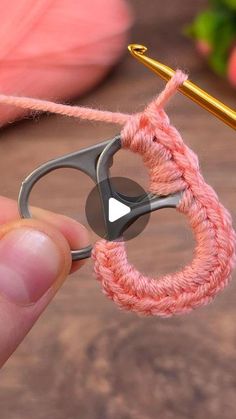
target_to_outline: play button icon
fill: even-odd
[[[110,196],[105,192],[103,204],[102,204],[100,197],[99,188],[106,190],[103,186],[102,182],[93,188],[87,197],[85,210],[87,221],[90,227],[95,233],[97,235],[103,238],[107,237],[108,231],[109,230],[110,237],[113,236],[113,230],[116,237],[117,226],[124,221],[125,222],[133,212],[132,205],[127,204],[125,197],[129,197],[134,203],[138,197],[142,200],[142,196],[146,196],[146,192],[142,187],[132,180],[124,177],[111,177],[110,180],[113,190],[117,192],[117,194]],[[122,235],[123,240],[127,241],[135,237],[141,233],[147,225],[150,216],[149,212],[137,218],[133,223],[128,225]],[[104,209],[103,205],[104,204],[107,212],[107,217],[109,225],[105,228],[104,215]],[[118,195],[118,193],[120,195],[120,200]]]
[[[114,198],[109,198],[108,206],[109,204],[108,211],[108,218],[110,222],[113,222],[121,218],[127,214],[131,211],[131,208],[128,206],[122,203],[116,199]]]

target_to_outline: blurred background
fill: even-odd
[[[93,262],[87,261],[86,265],[69,279],[29,335],[1,371],[0,380],[0,403],[1,419],[42,419],[46,417],[60,419],[153,419],[203,419],[236,419],[236,334],[235,319],[236,275],[230,285],[213,303],[190,314],[169,319],[143,318],[121,311],[103,295],[93,275]],[[98,77],[100,82],[73,103],[116,111],[131,112],[140,111],[164,86],[163,82],[130,56],[126,50],[126,43],[140,43],[148,46],[150,56],[174,68],[178,67],[188,72],[192,81],[233,108],[235,103],[234,73],[232,61],[229,76],[227,60],[234,49],[234,43],[221,58],[225,63],[220,74],[211,64],[209,48],[199,52],[199,42],[206,47],[209,31],[201,38],[195,24],[198,15],[210,7],[207,1],[172,0],[160,1],[129,0],[130,13],[114,62],[123,54],[119,61],[101,83],[102,75]],[[112,137],[118,132],[117,126],[88,122],[50,115],[44,115],[5,126],[1,131],[0,151],[1,155],[0,176],[0,194],[16,200],[22,179],[37,166],[50,159]],[[168,106],[168,114],[188,145],[198,154],[205,179],[214,187],[223,203],[236,219],[236,184],[235,179],[236,149],[235,132],[178,93]],[[128,258],[143,273],[156,276],[179,269],[192,259],[194,247],[193,237],[185,219],[172,209],[153,213],[148,225],[141,235],[128,242]],[[92,182],[82,173],[64,169],[47,176],[34,191],[32,203],[70,216],[86,224],[84,208],[86,198],[92,187]],[[125,175],[147,188],[147,176],[140,158],[122,150],[114,159],[112,176]],[[5,121],[12,119],[4,109]],[[98,239],[92,232],[91,241]],[[14,93],[22,94],[16,87]],[[56,98],[64,97],[57,92]],[[235,7],[234,0],[229,4]]]

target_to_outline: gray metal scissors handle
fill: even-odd
[[[113,139],[95,145],[50,161],[42,165],[32,172],[22,183],[18,199],[19,211],[22,218],[32,218],[29,208],[29,199],[33,186],[43,177],[52,171],[61,168],[73,168],[81,171],[88,175],[98,186],[102,207],[107,240],[115,240],[119,239],[127,228],[138,218],[145,213],[153,211],[157,209],[169,207],[176,207],[181,197],[181,193],[178,193],[164,197],[148,194],[136,197],[129,197],[119,193],[113,189],[109,176],[109,168],[111,167],[113,155],[121,148],[121,140],[119,135]],[[111,223],[109,220],[108,203],[110,198],[114,198],[130,207],[131,211],[124,216]],[[88,246],[82,249],[71,251],[72,260],[79,260],[87,258],[91,256],[92,246]]]

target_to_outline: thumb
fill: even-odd
[[[43,222],[32,220],[23,220],[21,221],[3,226],[0,230],[0,366],[4,363],[19,344],[56,293],[57,290],[63,282],[70,271],[71,265],[71,259],[69,246],[63,235],[57,230]]]

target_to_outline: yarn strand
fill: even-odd
[[[47,112],[66,116],[71,117],[79,118],[85,120],[98,121],[118,124],[122,125],[127,122],[130,117],[129,114],[108,111],[104,111],[96,109],[84,107],[67,105],[62,104],[45,100],[37,99],[26,97],[22,97],[7,95],[0,94],[0,104],[10,105],[33,111]]]

